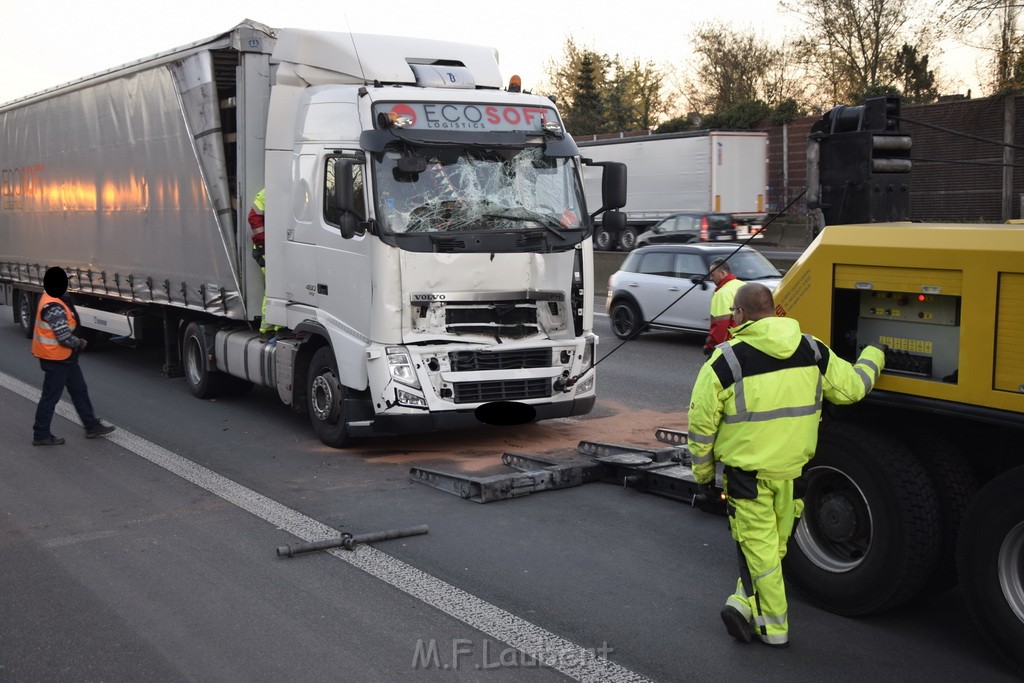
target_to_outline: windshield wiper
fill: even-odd
[[[564,242],[567,238],[560,229],[562,227],[560,222],[549,216],[542,214],[525,211],[522,213],[513,212],[495,213],[489,213],[483,214],[484,218],[515,221],[518,222],[531,222],[539,224],[545,230],[557,236]]]

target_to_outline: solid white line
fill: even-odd
[[[648,679],[595,653],[422,571],[370,546],[361,544],[353,551],[333,549],[327,552],[495,639],[506,643],[543,664],[579,681],[642,682]],[[340,537],[340,532],[145,439],[120,428],[105,438],[299,538],[309,542]],[[34,402],[39,402],[40,390],[4,373],[0,373],[0,386]],[[57,407],[57,414],[77,424],[81,423],[72,405],[62,400]]]

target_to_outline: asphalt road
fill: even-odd
[[[661,498],[600,483],[485,505],[475,504],[408,480],[411,464],[484,473],[498,470],[501,451],[540,452],[568,460],[580,438],[654,446],[655,426],[679,427],[701,359],[699,336],[658,332],[643,336],[608,355],[616,343],[603,316],[597,319],[602,340],[598,406],[590,417],[523,426],[374,440],[340,452],[317,442],[303,416],[292,415],[268,389],[210,402],[193,399],[182,381],[160,377],[160,350],[98,346],[82,361],[97,412],[120,428],[111,437],[88,441],[66,405],[53,430],[69,440],[63,447],[32,448],[30,427],[42,374],[11,321],[11,308],[0,306],[0,428],[5,436],[0,452],[0,681],[248,681],[294,679],[309,681],[478,680],[948,680],[1015,680],[975,631],[957,590],[881,616],[850,620],[815,609],[791,593],[792,648],[780,651],[731,641],[717,615],[735,581],[734,550],[722,519]],[[275,547],[345,531],[355,534],[427,523],[430,534],[360,548],[279,558]],[[540,665],[523,652],[546,653],[548,665]]]

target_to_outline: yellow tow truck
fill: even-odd
[[[786,557],[786,576],[812,603],[839,614],[860,615],[881,612],[919,596],[937,595],[959,583],[972,615],[989,640],[1024,674],[1024,322],[1024,228],[1012,225],[927,224],[899,221],[851,223],[837,206],[856,204],[870,216],[904,213],[885,203],[885,193],[905,204],[905,187],[887,164],[870,164],[844,180],[836,175],[852,138],[867,136],[874,154],[910,147],[892,140],[902,135],[881,124],[873,130],[861,120],[842,131],[841,114],[831,113],[811,135],[810,166],[821,160],[821,187],[811,184],[811,206],[824,208],[823,229],[774,292],[779,313],[800,320],[801,328],[828,343],[837,354],[852,361],[867,343],[887,345],[885,370],[868,399],[849,407],[825,406],[816,455],[807,467],[806,507]],[[865,211],[866,198],[877,205]]]

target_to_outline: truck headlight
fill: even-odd
[[[411,387],[419,388],[420,386],[411,357],[407,350],[401,347],[388,347],[386,351],[388,364],[391,377],[395,380]]]
[[[396,389],[396,399],[398,404],[411,407],[419,407],[426,408],[427,406],[426,400],[421,396],[400,389]]]
[[[592,376],[578,383],[576,387],[576,394],[578,395],[588,393],[593,390],[595,378]]]

